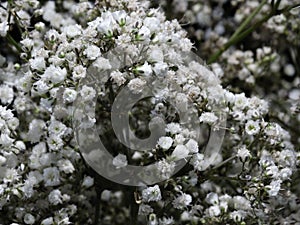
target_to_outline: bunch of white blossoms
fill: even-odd
[[[108,205],[101,208],[102,214],[96,219],[104,224],[127,224],[130,219],[126,200],[135,196],[123,196],[126,190],[101,198],[96,193],[96,189],[108,188],[100,182],[94,183],[95,173],[89,169],[82,158],[74,137],[73,123],[74,104],[78,98],[87,107],[93,106],[93,100],[97,99],[96,113],[89,115],[82,126],[87,128],[98,122],[101,136],[114,158],[112,164],[119,170],[131,163],[140,166],[154,163],[162,182],[136,191],[135,201],[139,208],[136,218],[143,224],[174,224],[193,223],[217,224],[232,223],[243,224],[254,220],[258,223],[278,222],[283,218],[277,213],[282,211],[293,220],[292,212],[299,212],[299,207],[294,204],[296,197],[289,189],[291,177],[296,167],[296,156],[288,133],[277,124],[267,122],[268,103],[256,97],[246,97],[244,93],[235,94],[223,88],[219,76],[202,63],[190,57],[193,45],[177,20],[167,21],[163,12],[157,9],[148,9],[149,2],[130,0],[98,1],[94,3],[86,1],[80,2],[64,1],[60,4],[50,1],[43,5],[33,0],[1,2],[0,15],[0,34],[8,43],[0,57],[1,99],[0,114],[0,224],[92,224],[94,219],[91,215],[100,200]],[[151,151],[128,151],[113,136],[110,113],[115,97],[126,85],[134,96],[140,94],[149,86],[153,87],[155,96],[138,103],[131,110],[130,125],[135,135],[144,138],[148,136],[148,120],[162,118],[166,124],[165,134],[158,138],[156,145]],[[189,125],[192,121],[179,121],[193,112],[203,128],[201,135]],[[221,146],[210,145],[210,133],[227,131]],[[186,166],[175,175],[177,161],[187,161]],[[86,77],[99,84],[96,89],[92,84],[79,85]],[[210,152],[219,147],[221,151],[214,155],[214,160],[208,158]],[[22,38],[19,43],[15,41],[16,37]],[[224,124],[224,113],[228,122]],[[120,66],[120,62],[124,62],[126,66]],[[91,79],[89,69],[93,70]]]

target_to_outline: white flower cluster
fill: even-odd
[[[298,67],[289,64],[282,69],[278,63],[289,59],[280,57],[271,45],[251,50],[231,49],[223,54],[220,64],[214,63],[209,67],[191,57],[192,43],[177,20],[166,20],[169,15],[158,9],[150,8],[150,2],[133,0],[91,1],[50,1],[19,0],[0,3],[0,37],[4,44],[0,52],[0,224],[62,224],[94,224],[96,220],[110,224],[129,224],[128,208],[139,209],[136,213],[141,223],[158,224],[246,224],[254,221],[258,224],[278,224],[286,217],[289,224],[300,222],[299,193],[292,180],[296,169],[300,164],[294,135],[286,124],[291,124],[291,118],[284,113],[274,116],[273,103],[255,96],[264,93],[260,83],[270,74],[282,72],[290,79],[296,75]],[[91,170],[81,156],[74,135],[74,103],[89,108],[94,106],[97,99],[96,111],[87,115],[80,111],[75,116],[82,120],[81,127],[88,129],[99,123],[99,133],[114,156],[110,165],[121,171],[131,164],[142,166],[153,164],[162,182],[128,194],[130,189],[125,188],[115,192],[111,190],[120,186],[110,185]],[[139,137],[147,137],[149,125],[148,120],[163,119],[166,125],[165,132],[150,151],[129,151],[114,139],[110,112],[115,97],[125,85],[133,95],[140,95],[149,86],[153,87],[154,97],[137,103],[129,113],[131,130]],[[186,16],[207,30],[193,33],[205,41],[203,49],[209,54],[228,39],[219,36],[226,32],[225,25],[233,26],[232,21],[239,22],[259,5],[258,1],[232,1],[228,6],[241,6],[230,19],[231,23],[221,22],[224,0],[216,7],[209,1],[170,1],[176,13],[187,12]],[[221,150],[212,163],[207,160],[206,146],[214,132],[226,130]],[[281,34],[298,30],[294,25],[288,32],[287,15],[279,14],[268,21],[267,28]],[[300,82],[297,78],[290,84],[285,81],[279,95],[296,102],[300,96],[296,87]],[[99,202],[105,202],[100,218],[92,218],[91,213]],[[277,84],[271,83],[266,95],[273,99]],[[203,129],[200,134],[193,128],[192,114]],[[268,2],[257,17],[261,18],[269,12],[271,6]],[[296,3],[292,1],[278,1],[282,8]],[[185,166],[178,172],[177,162],[186,162]],[[224,113],[227,117],[227,125],[221,124]],[[128,207],[128,201],[140,205]],[[293,102],[294,114],[299,104]],[[92,82],[81,85],[85,79]],[[108,188],[100,196],[98,192]],[[94,83],[100,84],[96,89]],[[295,121],[300,121],[298,115]]]

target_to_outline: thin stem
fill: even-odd
[[[230,40],[234,39],[237,36],[245,29],[255,16],[259,13],[262,8],[267,2],[267,0],[265,0],[260,3],[260,4],[250,15],[238,28],[232,36],[231,36]]]
[[[13,45],[17,50],[18,52],[22,52],[22,50],[18,43],[16,42],[12,36],[8,33],[6,36],[7,39],[9,43]]]
[[[225,45],[214,54],[211,56],[207,62],[207,64],[210,64],[214,62],[231,46],[239,42],[249,35],[251,33],[265,22],[269,20],[272,16],[278,15],[282,13],[285,13],[295,8],[300,7],[300,4],[296,4],[292,6],[285,7],[284,9],[280,10],[279,10],[275,7],[279,6],[278,2],[280,2],[281,1],[276,2],[276,6],[272,9],[270,13],[265,16],[259,21],[253,25],[249,28],[245,30],[244,29],[254,17],[258,12],[259,12],[263,5],[261,4],[264,3],[265,5],[265,1],[263,1],[258,8],[259,10],[255,10],[244,23],[242,23],[240,27],[238,29],[231,37]]]

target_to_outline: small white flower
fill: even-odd
[[[68,88],[66,88],[63,94],[63,100],[68,103],[74,102],[77,96],[77,92],[75,90]]]
[[[189,155],[189,151],[187,147],[184,145],[177,145],[173,152],[172,153],[171,157],[173,157],[177,160],[185,158]]]
[[[130,90],[131,91],[135,94],[138,94],[142,92],[145,85],[146,85],[146,81],[143,80],[139,78],[135,78],[131,80],[130,80],[128,84],[128,87]]]
[[[208,216],[212,217],[216,217],[220,215],[221,213],[220,206],[218,205],[212,205],[214,206],[210,206],[206,211],[206,212],[208,215]]]
[[[64,172],[68,174],[71,173],[72,173],[76,170],[75,169],[71,161],[67,159],[62,159],[58,161],[57,165],[59,166],[59,170]]]
[[[92,65],[96,68],[98,68],[100,70],[109,70],[111,69],[111,65],[109,60],[103,57],[98,57],[93,63]]]
[[[86,85],[84,85],[80,91],[80,95],[82,96],[83,101],[90,101],[96,96],[96,92],[93,88]]]
[[[60,190],[56,189],[54,190],[53,190],[49,193],[48,198],[48,199],[50,203],[50,204],[55,205],[61,204],[63,202],[62,200],[62,196]]]
[[[111,12],[107,11],[102,14],[102,18],[101,18],[102,20],[98,26],[97,29],[98,31],[105,34],[109,34],[113,30],[114,26],[116,23],[116,22]],[[117,16],[115,13],[115,17]]]
[[[158,175],[163,179],[169,179],[175,170],[175,166],[176,166],[175,162],[169,162],[165,159],[158,161],[156,165],[157,167]]]
[[[5,37],[7,34],[8,29],[9,31],[9,26],[7,21],[3,21],[5,22],[0,23],[0,35],[1,37]]]
[[[144,26],[142,26],[138,33],[139,36],[144,40],[150,38],[151,32],[148,27]]]
[[[64,143],[63,141],[59,136],[55,135],[50,135],[47,139],[47,143],[50,149],[56,151],[60,150],[63,147]]]
[[[56,168],[58,167],[48,167],[43,170],[43,179],[45,183],[45,186],[56,186],[60,184],[60,174],[58,169]]]
[[[292,170],[289,168],[284,168],[280,170],[279,175],[279,177],[282,178],[280,179],[284,181],[290,178],[292,174]]]
[[[188,194],[182,193],[182,195],[173,200],[172,205],[173,203],[174,208],[178,209],[182,209],[188,206],[192,201],[192,196]]]
[[[98,47],[94,45],[89,45],[84,51],[84,53],[87,57],[89,60],[94,60],[101,55],[101,53],[99,47]]]
[[[73,38],[77,36],[81,35],[81,31],[82,29],[80,25],[76,24],[77,25],[70,25],[66,27],[63,28],[63,31],[68,37]]]
[[[46,68],[46,65],[44,57],[36,57],[38,58],[30,59],[29,61],[31,68],[34,70],[42,71],[43,70]]]
[[[202,113],[199,119],[200,119],[200,122],[203,122],[211,125],[215,123],[218,119],[218,117],[213,113],[209,112],[206,112]]]
[[[115,157],[114,157],[112,162],[113,164],[117,169],[120,168],[127,166],[128,163],[126,155],[122,154],[119,154]]]
[[[13,101],[14,95],[14,93],[12,88],[6,85],[1,85],[0,88],[0,99],[3,104],[9,104]]]
[[[251,157],[251,153],[250,152],[246,147],[244,144],[243,146],[242,146],[238,149],[237,156],[242,160],[240,161],[244,162]]]
[[[279,191],[280,191],[282,181],[280,180],[274,180],[270,183],[271,184],[266,186],[268,194],[270,195],[268,196],[277,196]]]
[[[67,73],[66,68],[61,69],[60,67],[57,67],[53,65],[51,65],[45,70],[44,74],[44,78],[45,78],[55,84],[59,83],[65,80],[67,75]]]
[[[161,22],[155,17],[146,17],[143,22],[143,23],[151,33],[158,31],[160,28],[160,26]]]
[[[198,143],[193,139],[190,139],[185,145],[188,149],[190,152],[191,153],[197,153],[199,151],[198,147]]]
[[[126,81],[126,79],[124,77],[123,73],[122,73],[119,71],[113,71],[110,75],[110,76],[115,83],[119,86],[123,85]]]
[[[35,217],[32,215],[28,213],[26,213],[24,217],[24,220],[25,224],[34,224],[35,222]]]
[[[260,127],[259,122],[251,120],[249,120],[245,125],[245,130],[248,135],[254,135],[258,133],[259,133],[260,129]]]
[[[53,225],[54,223],[53,217],[51,217],[44,219],[41,223],[41,225]]]
[[[148,76],[150,76],[152,73],[152,67],[149,63],[148,65],[148,62],[145,62],[143,65],[136,68],[137,70],[143,73],[143,75]]]
[[[75,66],[73,70],[72,75],[74,79],[78,79],[85,78],[86,76],[86,68],[81,65],[76,65],[78,66]]]
[[[173,143],[173,139],[170,137],[160,137],[158,141],[158,145],[165,150],[167,150],[171,147]]]
[[[181,132],[182,130],[182,129],[179,123],[169,123],[168,125],[167,123],[166,132],[170,132],[172,134],[176,134]]]
[[[3,133],[0,135],[0,145],[5,146],[3,147],[7,147],[11,146],[14,141],[14,139],[10,138],[11,137],[7,134]]]
[[[94,185],[94,178],[93,178],[89,176],[85,176],[82,183],[82,186],[88,188]]]
[[[218,194],[217,194],[213,192],[209,193],[208,193],[205,199],[207,203],[212,204],[210,205],[215,205],[219,204],[219,199]]]
[[[152,187],[149,187],[143,190],[142,193],[142,197],[144,202],[157,201],[161,200],[161,193],[160,189],[158,185],[156,185]]]

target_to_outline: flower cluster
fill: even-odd
[[[299,46],[299,8],[292,9],[297,1],[263,1],[264,5],[257,0],[245,1],[161,1],[161,9],[151,8],[156,2],[129,0],[95,1],[52,1],[18,0],[0,3],[0,42],[4,44],[0,52],[0,223],[13,225],[22,224],[130,224],[230,224],[291,224],[300,222],[299,194],[297,169],[300,165],[299,152],[300,96],[297,57],[295,49],[282,49],[282,45]],[[154,164],[154,174],[162,181],[156,184],[147,185],[134,189],[109,183],[93,170],[84,159],[74,135],[74,118],[80,121],[80,127],[87,130],[96,125],[100,136],[113,158],[111,162],[101,161],[101,156],[99,163],[108,163],[118,171],[125,170],[128,165],[142,166]],[[150,86],[155,96],[138,101],[128,113],[131,133],[141,139],[149,137],[149,128],[165,123],[164,132],[157,140],[151,150],[132,150],[119,143],[112,127],[111,114],[115,98],[126,86],[132,96],[141,95]],[[207,65],[194,56],[192,50],[197,47],[199,55],[206,59],[230,40],[228,31],[238,29],[237,25],[261,5],[257,20],[265,18],[271,12],[281,13],[272,15],[262,27],[268,32],[248,34],[251,45],[244,43],[230,47],[217,61]],[[182,27],[178,20],[183,14],[189,24]],[[264,44],[272,34],[276,39],[272,43]],[[95,108],[95,112],[88,113],[78,110],[76,106],[88,111]],[[178,170],[179,162],[184,162],[185,166]],[[197,41],[194,45],[188,36]]]

